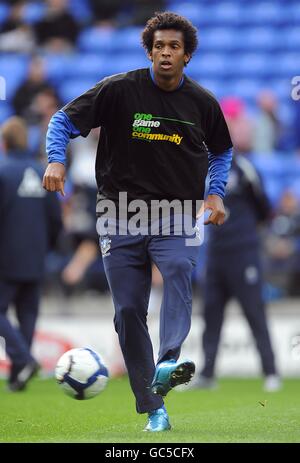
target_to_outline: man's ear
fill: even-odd
[[[188,53],[184,55],[184,61],[186,65],[188,64],[191,58],[191,55]]]
[[[147,55],[148,59],[152,62],[153,61],[152,52],[151,52],[147,53]]]

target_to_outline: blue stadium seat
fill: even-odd
[[[114,51],[126,53],[128,51],[137,51],[141,49],[141,33],[142,29],[138,27],[133,27],[117,30],[109,28],[92,27],[84,30],[80,35],[78,41],[78,45],[81,50],[95,52],[110,52]]]
[[[231,72],[231,66],[228,65],[228,60],[226,54],[209,53],[197,53],[192,59],[188,65],[186,71],[188,75],[195,76],[197,79],[197,76],[214,77],[221,74],[226,75],[228,71]]]
[[[268,195],[273,205],[277,205],[283,191],[288,188],[290,180],[287,174],[284,169],[287,164],[290,163],[290,157],[284,153],[276,153],[272,155],[268,155],[263,153],[255,153],[251,156],[251,160],[254,164],[261,175],[263,179],[265,188]]]
[[[201,50],[206,51],[214,52],[219,51],[227,51],[235,49],[240,40],[238,32],[233,28],[220,27],[216,28],[207,28],[202,31],[200,36],[201,44]]]
[[[79,48],[84,51],[91,51],[95,52],[99,51],[103,52],[118,51],[125,53],[127,51],[137,51],[141,49],[141,34],[142,28],[134,27],[125,28],[117,30],[110,28],[91,27],[84,30],[79,36],[78,43]]]
[[[263,53],[259,54],[254,52],[250,53],[244,53],[232,56],[230,62],[230,66],[234,75],[238,78],[254,76],[259,78],[267,76],[273,76],[276,69],[278,65],[277,59],[273,60],[272,59],[269,54]]]
[[[255,101],[258,94],[265,85],[259,80],[246,78],[244,79],[238,79],[232,80],[230,85],[227,86],[227,91],[230,91],[230,94],[242,98],[246,103],[250,101],[250,103]]]
[[[291,192],[293,192],[298,199],[299,202],[300,198],[300,187],[299,176],[295,181],[291,182],[288,188]]]
[[[138,27],[127,27],[129,28],[124,28],[117,31],[114,38],[114,42],[112,45],[112,49],[115,51],[121,51],[126,54],[128,52],[136,52],[140,51],[142,47],[141,42],[141,36],[142,28]]]
[[[3,123],[6,119],[14,114],[13,108],[12,108],[10,104],[5,101],[0,100],[0,123]]]
[[[81,79],[71,79],[73,80],[68,80],[64,82],[59,86],[58,91],[60,97],[64,104],[72,100],[88,90],[90,88],[94,86],[97,82],[97,80],[89,79],[85,80]]]
[[[284,43],[285,47],[285,50],[296,51],[294,52],[299,51],[300,47],[300,28],[299,26],[297,27],[289,27],[284,30],[282,39]]]
[[[241,10],[240,23],[244,25],[249,25],[265,27],[266,26],[276,26],[280,24],[285,23],[287,19],[287,13],[286,9],[279,4],[273,1],[264,2],[260,1],[255,2],[248,2],[248,4],[243,6]]]
[[[238,45],[237,45],[240,50],[252,50],[254,53],[259,51],[263,51],[268,52],[274,49],[278,48],[278,42],[282,43],[282,38],[276,29],[269,27],[252,27],[245,29],[239,30],[236,39],[238,41]]]
[[[65,69],[68,65],[70,59],[69,55],[58,54],[45,54],[43,57],[45,68],[46,78],[55,84],[60,82],[65,76]]]
[[[45,65],[47,78],[55,84],[59,83],[62,79],[71,78],[78,78],[82,77],[84,79],[90,78],[94,79],[103,74],[103,67],[107,57],[102,54],[80,54],[63,55],[45,55]]]
[[[287,10],[287,12],[289,19],[290,24],[299,25],[300,21],[300,5],[298,1],[294,1],[293,4],[286,5],[285,7]],[[291,3],[293,2],[288,2]]]
[[[198,2],[194,2],[188,1],[187,2],[183,1],[184,2],[173,2],[169,3],[169,10],[174,12],[178,14],[184,15],[187,18],[195,25],[199,25],[206,12],[206,11],[202,9]]]
[[[224,95],[224,87],[222,81],[223,80],[214,79],[204,78],[198,77],[200,78],[195,79],[202,87],[212,93],[218,98],[219,98]]]
[[[288,78],[274,79],[270,80],[267,85],[270,90],[272,90],[279,100],[280,99],[285,99],[290,98],[291,90],[292,90],[291,85],[291,81],[290,77],[286,77]]]
[[[0,75],[5,79],[6,83],[6,94],[8,101],[12,98],[15,92],[18,87],[25,79],[27,75],[28,67],[28,59],[29,59],[26,55],[16,54],[5,54],[3,53],[0,57]]]
[[[292,77],[300,74],[300,51],[292,53],[283,53],[282,55],[278,57],[278,66],[277,71],[276,73],[281,76]]]
[[[87,28],[79,34],[79,36],[77,44],[80,50],[94,52],[100,51],[104,52],[108,52],[112,50],[115,41],[116,33],[115,29],[111,28],[90,27],[92,28]]]
[[[240,5],[236,2],[220,2],[215,5],[210,5],[209,10],[207,16],[209,19],[211,25],[228,26],[235,26],[239,24],[240,19],[242,12]]]
[[[9,9],[8,5],[0,3],[0,24],[1,24],[7,19],[9,11]]]
[[[47,9],[45,3],[39,2],[30,2],[26,4],[25,4],[23,12],[23,21],[30,24],[34,23],[42,19]]]
[[[73,16],[79,23],[85,23],[91,20],[92,18],[92,13],[90,5],[88,0],[69,0],[69,11]]]
[[[138,53],[138,54],[130,53],[130,60],[127,55],[119,55],[116,60],[109,57],[103,62],[103,66],[102,70],[105,76],[126,72],[130,70],[133,70],[137,68],[149,67],[151,63],[150,62],[145,55]]]

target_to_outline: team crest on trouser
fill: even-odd
[[[110,236],[101,236],[100,239],[100,245],[101,249],[102,257],[106,257],[107,256],[111,254],[107,252],[110,250],[111,246],[111,239],[108,237]]]

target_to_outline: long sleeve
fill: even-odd
[[[229,170],[230,170],[232,158],[232,148],[231,148],[220,154],[209,153],[208,157],[209,161],[209,178],[210,176],[208,195],[217,195],[224,199],[225,193],[225,188],[227,183]]]
[[[46,138],[46,150],[48,157],[48,163],[57,162],[65,164],[66,160],[66,149],[69,142],[71,138],[75,138],[80,135],[80,131],[74,126],[67,114],[64,111],[60,110],[52,116],[52,117],[49,123]]]

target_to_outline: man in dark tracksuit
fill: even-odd
[[[209,232],[206,275],[204,291],[204,313],[205,327],[203,335],[204,366],[199,377],[194,380],[190,387],[211,387],[215,386],[214,377],[215,363],[224,316],[225,307],[230,298],[235,297],[240,304],[252,331],[261,359],[263,372],[266,377],[265,390],[275,390],[279,388],[280,382],[275,368],[274,357],[267,325],[264,303],[262,295],[262,273],[259,249],[259,240],[257,230],[257,224],[267,219],[270,213],[270,206],[262,185],[260,178],[252,164],[245,157],[236,155],[233,159],[232,168],[229,176],[224,203],[226,211],[226,220],[221,229],[212,227]]]
[[[12,391],[23,390],[30,378],[36,373],[38,366],[30,351],[36,322],[38,314],[41,281],[43,274],[44,262],[48,245],[55,241],[61,228],[61,214],[57,196],[46,193],[41,184],[42,174],[42,167],[27,151],[27,130],[21,118],[13,117],[2,126],[2,144],[6,155],[0,165],[0,336],[5,339],[6,352],[11,361],[11,367],[8,388]],[[15,305],[17,319],[19,324],[19,329],[13,326],[6,315],[10,302]]]

